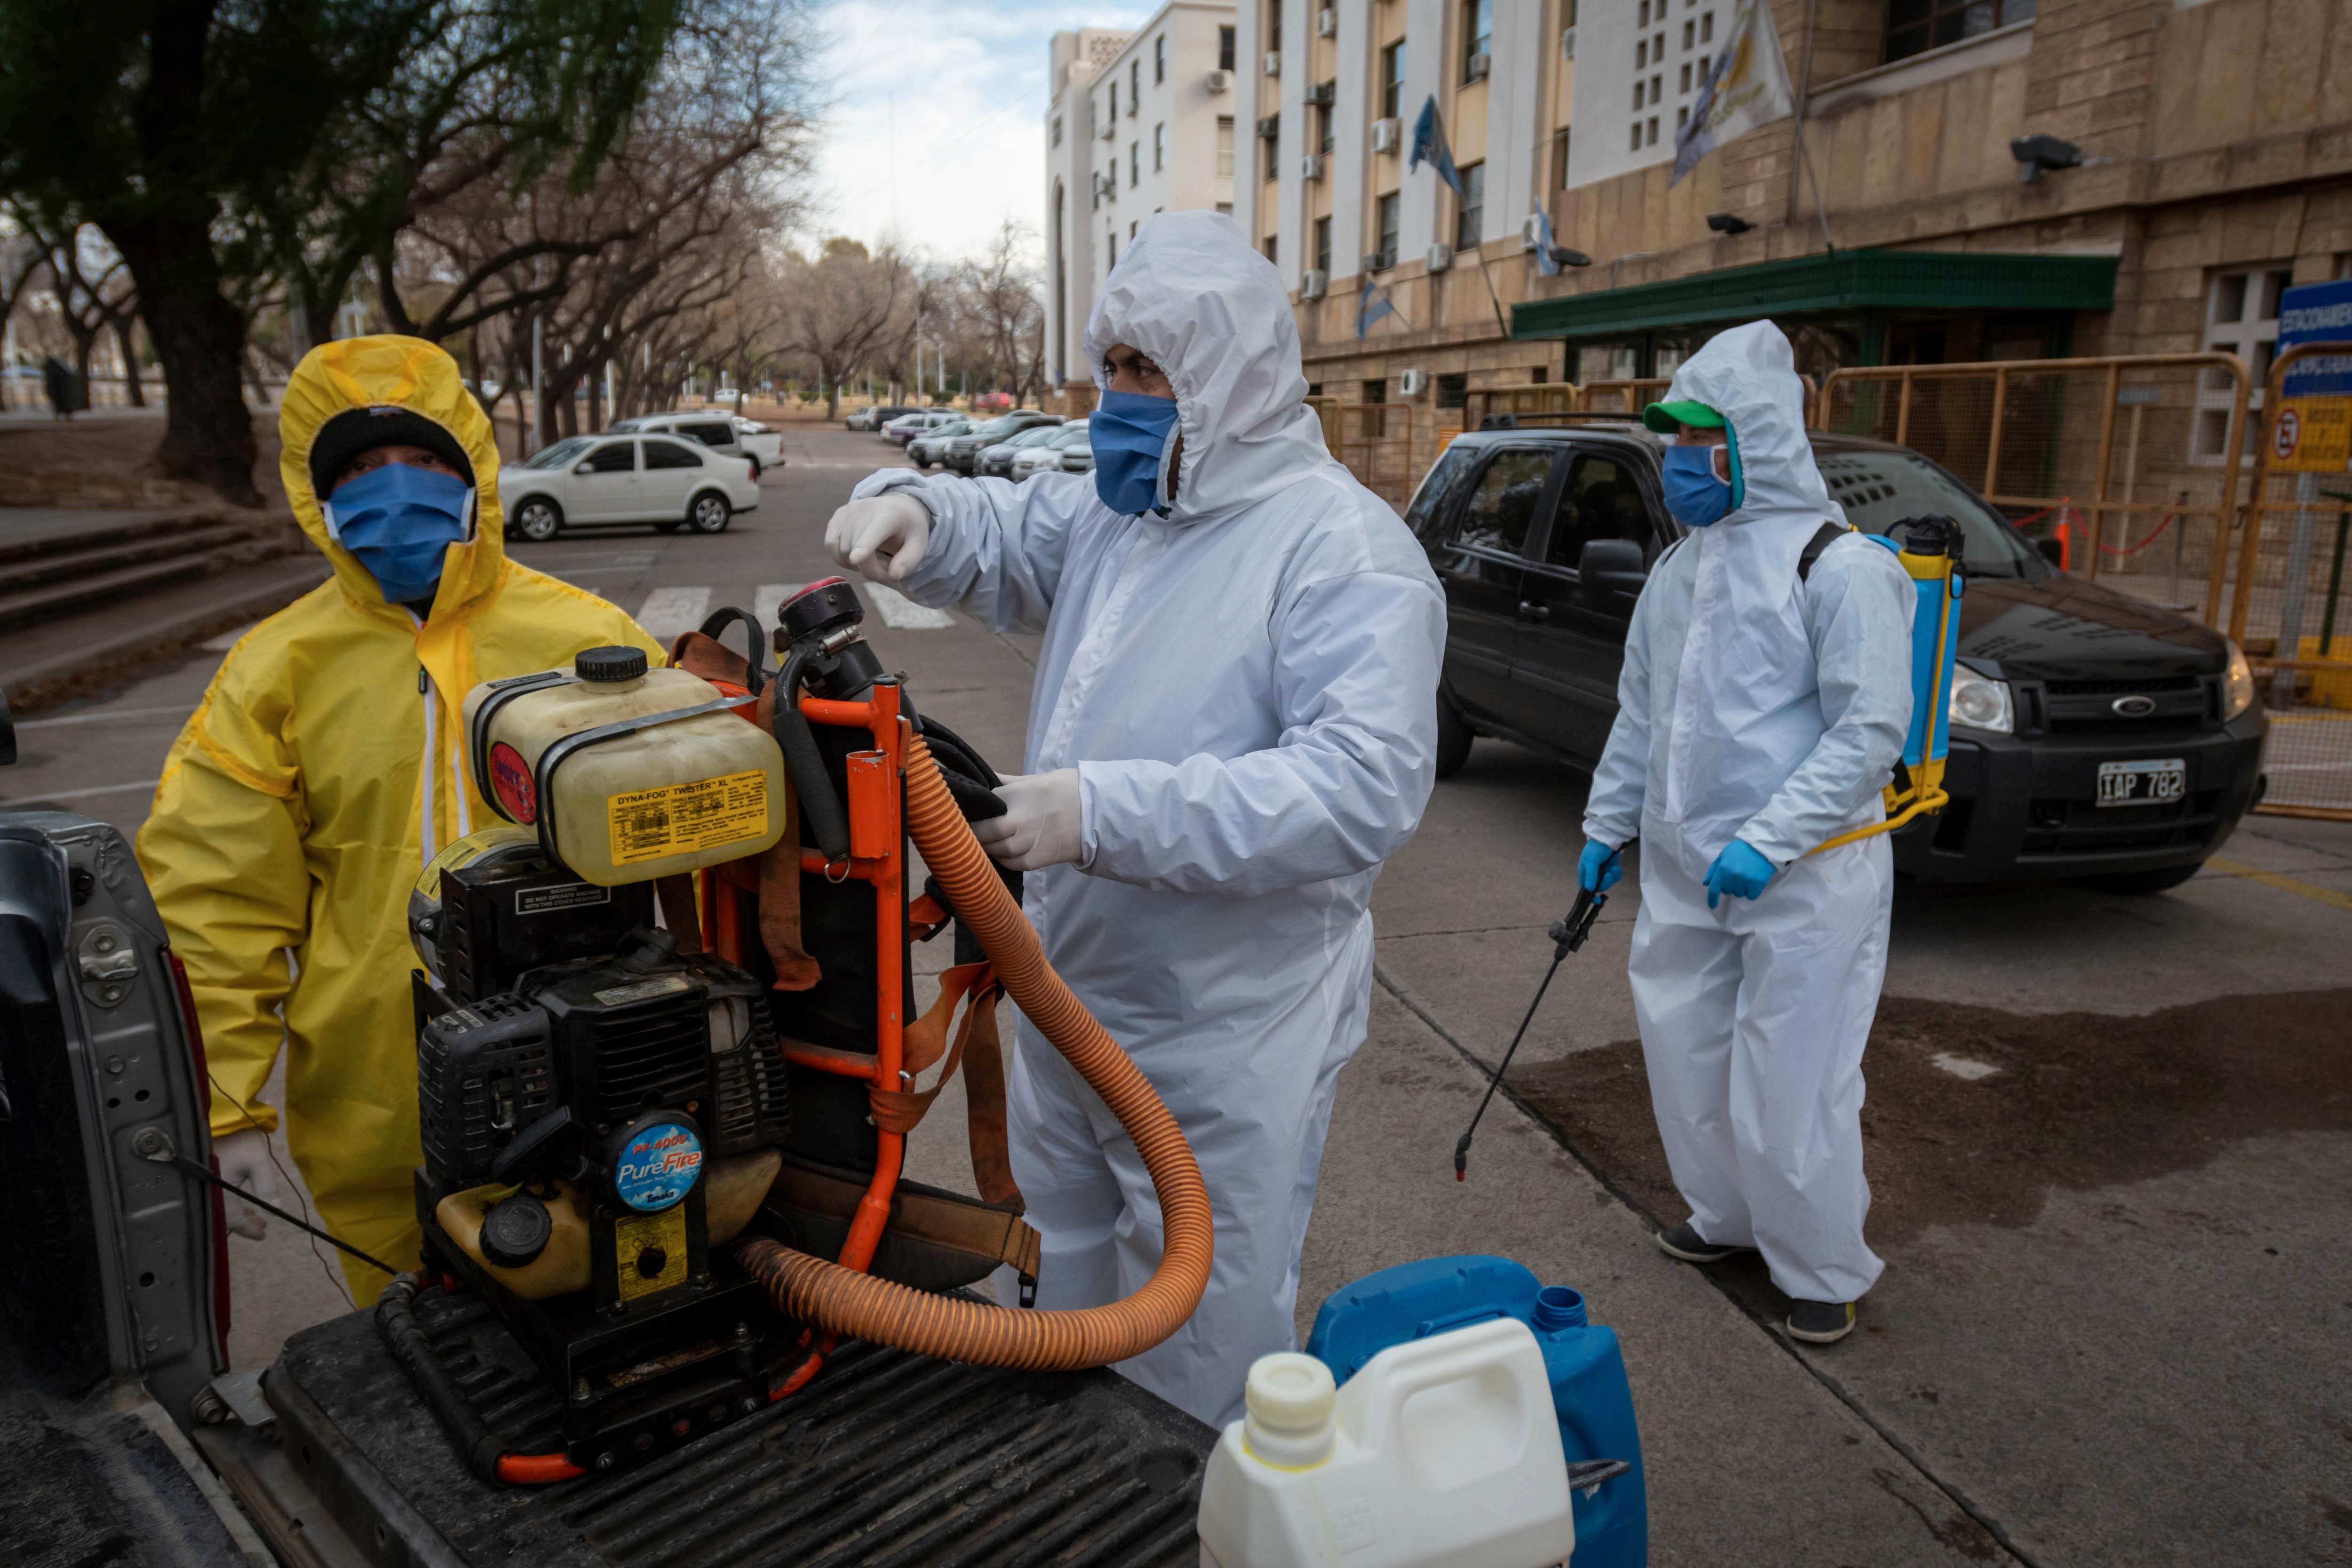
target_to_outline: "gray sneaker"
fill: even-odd
[[[1824,1344],[1835,1342],[1851,1333],[1855,1322],[1856,1302],[1822,1302],[1792,1299],[1786,1324],[1787,1331],[1795,1339],[1811,1343]]]
[[[1656,1234],[1654,1238],[1661,1250],[1678,1260],[1696,1264],[1713,1263],[1755,1248],[1737,1246],[1720,1246],[1702,1239],[1689,1222],[1685,1221]]]

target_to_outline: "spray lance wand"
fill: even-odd
[[[1551,924],[1547,932],[1555,943],[1554,956],[1501,1062],[1491,1076],[1488,1088],[1470,1124],[1458,1142],[1453,1157],[1457,1182],[1466,1181],[1466,1161],[1475,1131],[1548,988],[1565,957],[1582,947],[1608,897],[1595,889],[1581,889],[1567,917]]]

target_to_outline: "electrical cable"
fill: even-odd
[[[228,1182],[207,1168],[184,1155],[174,1153],[171,1162],[184,1172],[212,1184],[321,1240],[372,1267],[387,1273],[399,1273],[397,1269],[327,1232]]]

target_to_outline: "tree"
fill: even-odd
[[[838,417],[842,377],[877,363],[902,363],[912,335],[911,310],[918,285],[911,270],[892,249],[874,253],[857,240],[839,237],[827,240],[813,261],[793,254],[786,260],[782,279],[787,300],[782,331],[785,345],[813,365],[827,391],[828,417]]]
[[[991,390],[1003,390],[1022,400],[1042,381],[1044,310],[1034,272],[1024,258],[1024,247],[1033,232],[1017,221],[1007,217],[981,257],[963,262],[956,272],[958,300],[980,354],[972,368],[983,371]]]

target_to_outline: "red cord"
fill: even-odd
[[[586,1473],[584,1469],[572,1463],[561,1453],[532,1455],[509,1454],[499,1457],[497,1466],[498,1479],[507,1484],[522,1485],[546,1484],[577,1478]]]

